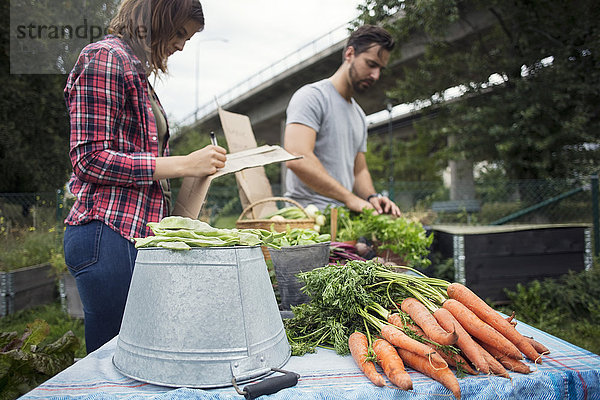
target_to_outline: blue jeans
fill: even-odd
[[[65,260],[70,272],[75,278],[83,306],[86,347],[88,354],[95,350],[116,336],[119,332],[135,262],[137,251],[134,244],[116,232],[100,221],[93,221],[83,225],[66,227],[64,238],[64,246]]]

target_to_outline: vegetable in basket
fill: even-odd
[[[307,218],[316,220],[313,228],[315,231],[320,232],[321,228],[326,222],[326,218],[315,205],[311,204],[303,209],[296,206],[292,206],[284,207],[276,211],[265,216],[265,219],[269,219],[275,221],[284,221],[290,219],[303,219]]]

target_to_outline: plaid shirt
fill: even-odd
[[[117,37],[109,35],[102,40],[87,46],[83,49],[69,77],[64,91],[66,103],[70,114],[70,156],[73,167],[73,173],[69,183],[70,190],[77,198],[65,221],[68,225],[80,225],[96,219],[103,222],[129,240],[150,235],[147,223],[160,221],[168,212],[160,183],[152,180],[156,159],[159,155],[157,127],[149,97],[148,85],[144,68],[129,46]],[[167,133],[163,155],[168,156]]]

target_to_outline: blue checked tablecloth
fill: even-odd
[[[512,379],[482,375],[459,378],[462,399],[522,399],[526,400],[543,399],[600,399],[600,356],[596,355],[520,322],[517,328],[523,335],[532,336],[549,348],[551,354],[544,356],[542,365],[529,364],[534,373],[528,374],[510,373]],[[357,400],[380,399],[452,399],[452,394],[439,383],[413,370],[407,369],[413,381],[413,391],[404,391],[390,387],[379,388],[370,383],[358,368],[350,356],[342,357],[329,350],[320,349],[314,354],[309,354],[302,357],[292,357],[283,368],[301,375],[297,385],[272,395],[259,397],[265,400],[309,400],[350,399]],[[20,399],[124,399],[185,400],[189,399],[224,400],[244,400],[233,388],[207,390],[183,388],[169,388],[144,383],[125,377],[113,367],[112,358],[117,342],[116,338],[27,394]]]

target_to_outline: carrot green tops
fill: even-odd
[[[76,197],[76,201],[65,221],[69,225],[83,224],[92,220],[100,220],[128,239],[148,236],[151,232],[147,225],[148,222],[158,222],[169,213],[160,183],[152,180],[156,159],[159,155],[159,140],[144,68],[129,46],[118,37],[110,35],[84,48],[68,78],[64,93],[70,117],[70,156],[73,167],[73,173],[68,186]],[[163,155],[168,156],[168,147],[165,140]]]

